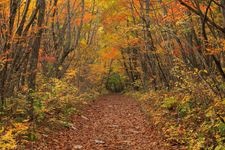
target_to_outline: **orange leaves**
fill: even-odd
[[[85,14],[83,19],[84,23],[86,23],[92,20],[95,16],[94,17],[91,13],[87,13]]]
[[[0,53],[0,64],[3,63],[10,62],[14,59],[11,58],[8,58],[8,56],[12,51],[11,50],[7,50],[7,51],[2,53],[1,55]]]
[[[141,43],[141,40],[138,38],[133,38],[127,41],[127,42],[129,45],[134,46]]]
[[[207,7],[209,4],[208,2],[204,1],[198,1],[198,2],[190,0],[174,0],[176,1],[164,2],[164,3],[167,8],[167,15],[165,16],[163,20],[166,22],[174,22],[181,21],[181,20],[186,18],[183,18],[187,15],[188,9],[184,6],[182,5],[186,5],[191,8],[197,11],[197,12],[200,11],[204,14],[206,11]],[[209,10],[210,11],[212,12],[217,11],[218,7],[213,3],[212,3]]]
[[[188,10],[181,5],[180,4],[179,2],[175,1],[171,1],[169,2],[165,2],[165,5],[168,7],[167,14],[163,19],[163,21],[168,22],[178,21],[180,20],[184,17],[185,13],[186,10]]]
[[[114,59],[118,57],[120,52],[119,51],[119,50],[115,48],[110,48],[112,49],[108,49],[104,54],[103,52],[102,58],[105,60],[109,60]]]
[[[110,14],[104,15],[103,18],[104,18],[103,23],[105,26],[113,24],[117,23],[116,24],[121,22],[126,21],[128,14],[125,12],[119,12],[121,13]]]
[[[95,16],[90,13],[85,13],[84,17],[85,18],[79,18],[75,19],[75,23],[76,25],[80,25],[81,21],[81,19],[83,20],[83,23],[88,23],[96,17],[97,16]]]
[[[210,55],[216,55],[220,54],[220,53],[225,51],[225,41],[224,39],[220,39],[216,40],[210,38],[209,42],[210,40],[209,44],[208,42],[206,47],[207,49],[207,53]]]
[[[118,25],[122,23],[127,21],[127,18],[131,15],[129,10],[128,6],[125,6],[130,3],[126,0],[122,1],[117,1],[111,2],[107,5],[109,5],[104,11],[103,9],[102,17],[101,17],[103,25],[105,26],[109,26]]]

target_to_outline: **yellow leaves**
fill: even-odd
[[[14,138],[13,131],[13,129],[10,129],[10,130],[5,133],[6,134],[1,135],[0,140],[0,149],[4,150],[11,149],[15,149],[16,147],[16,142]],[[0,134],[2,134],[1,132]]]
[[[104,2],[109,6],[104,6],[103,12],[102,13],[102,17],[101,15],[103,25],[107,28],[107,27],[111,28],[112,26],[116,26],[121,24],[124,23],[126,24],[126,22],[129,16],[131,16],[131,14],[124,4],[123,5],[124,1],[120,1],[117,0],[113,1],[108,1]]]
[[[126,13],[116,13],[116,14],[108,16],[104,16],[103,24],[106,26],[111,26],[115,24],[118,24],[124,21],[126,21],[127,15]]]
[[[223,39],[220,41],[221,47],[220,51],[221,49],[221,51],[225,51],[225,39]]]
[[[105,64],[101,62],[94,64],[92,64],[88,67],[90,67],[90,73],[88,77],[88,78],[91,82],[93,84],[97,84],[107,72],[107,70]]]
[[[165,55],[166,54],[165,49],[161,48],[163,47],[157,46],[156,47],[156,52],[154,53],[161,55]]]
[[[28,125],[24,123],[15,123],[13,124],[14,128],[11,128],[7,130],[3,130],[5,129],[3,127],[0,131],[0,149],[3,150],[15,149],[17,146],[16,140],[15,139],[17,135],[24,133],[28,129]]]
[[[78,70],[72,69],[68,69],[65,75],[66,80],[70,80],[74,78],[75,78],[77,71]]]
[[[204,138],[200,138],[195,141],[193,141],[192,149],[199,150],[203,148],[204,147],[205,139]]]
[[[225,99],[223,99],[222,104],[225,105]]]
[[[64,67],[60,66],[57,68],[61,71],[63,68]]]
[[[2,134],[4,130],[4,128],[1,128],[0,130],[0,134]]]
[[[89,45],[87,45],[87,41],[85,39],[81,39],[80,42],[80,46],[81,48],[85,48]]]
[[[106,71],[105,67],[103,63],[101,64],[94,64],[90,65],[91,70],[92,74],[96,75],[97,74],[103,74],[107,73],[107,69]]]
[[[27,125],[23,123],[16,123],[14,124],[15,128],[14,130],[19,132],[16,133],[24,131],[28,129],[28,125]]]

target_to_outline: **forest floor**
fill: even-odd
[[[165,142],[159,132],[152,126],[151,127],[151,122],[148,118],[146,114],[142,111],[141,107],[137,101],[130,97],[117,94],[112,94],[110,95],[106,95],[99,98],[92,103],[85,107],[80,114],[72,117],[73,123],[73,127],[59,131],[43,137],[34,145],[33,149],[48,150],[74,150],[78,149],[87,150],[168,150],[172,148],[167,147]]]

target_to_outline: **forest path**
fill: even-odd
[[[117,94],[110,95],[106,95],[99,98],[91,104],[84,109],[82,115],[76,115],[73,117],[74,123],[74,129],[68,129],[65,131],[61,131],[48,136],[41,140],[40,144],[36,145],[34,149],[63,150],[74,150],[78,149],[87,150],[160,150],[168,150],[168,147],[163,146],[163,142],[160,136],[149,123],[146,115],[142,112],[139,104],[133,99],[129,97]]]

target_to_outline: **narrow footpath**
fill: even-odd
[[[115,94],[116,95],[107,95],[101,97],[90,105],[86,107],[80,115],[75,115],[73,118],[73,128],[68,129],[63,131],[56,132],[52,135],[46,136],[48,137],[43,137],[39,143],[35,145],[34,149],[47,150],[74,150],[78,149],[85,150],[169,150],[170,148],[166,147],[162,138],[158,132],[151,125],[151,123],[145,114],[141,110],[140,105],[133,99],[129,97]]]

